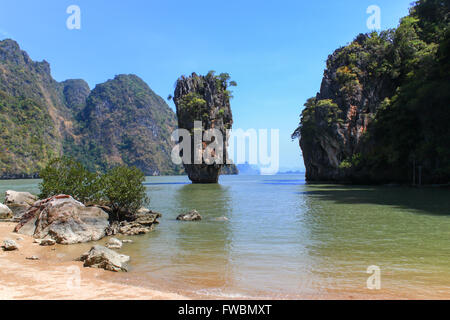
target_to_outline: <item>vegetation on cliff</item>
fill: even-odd
[[[230,100],[232,97],[229,87],[236,86],[236,82],[230,80],[229,74],[225,73],[216,76],[215,71],[210,71],[206,76],[200,76],[194,73],[188,77],[182,76],[177,81],[173,99],[177,108],[178,127],[189,131],[191,135],[191,140],[190,161],[183,163],[185,169],[191,181],[195,183],[217,183],[222,169],[227,161],[227,136],[226,131],[232,128],[233,119],[230,104]],[[212,129],[218,130],[222,133],[223,143],[221,152],[208,150],[208,145],[214,141],[204,141],[201,146],[195,145],[194,136],[195,122],[202,122],[202,132]],[[194,164],[195,154],[200,149],[204,160],[205,152],[211,152],[207,158],[215,158],[216,154],[222,156],[221,163],[208,164],[203,161],[198,164]],[[228,173],[233,173],[238,172],[234,165],[229,165],[224,171]],[[183,153],[188,151],[183,150]]]
[[[79,129],[78,133],[86,138],[80,144],[72,143],[67,149],[67,154],[80,159],[86,159],[82,162],[92,170],[104,170],[119,165],[135,166],[141,170],[147,175],[176,174],[180,172],[180,168],[173,164],[170,157],[172,146],[170,135],[176,128],[176,119],[175,115],[162,98],[155,94],[143,80],[134,75],[118,75],[114,79],[98,85],[93,89],[86,101],[86,106],[78,116]]]
[[[428,183],[446,183],[450,181],[450,112],[448,104],[450,100],[449,60],[450,48],[450,0],[419,0],[412,6],[409,16],[402,19],[397,29],[358,36],[350,45],[339,49],[328,58],[321,89],[317,96],[308,100],[302,113],[300,125],[294,133],[293,138],[299,137],[307,170],[307,180],[324,180],[366,182],[410,182],[418,167],[422,168],[422,181]]]
[[[93,171],[103,171],[118,165],[136,166],[148,175],[159,174],[179,174],[182,169],[172,164],[170,157],[171,147],[170,134],[176,127],[176,116],[164,100],[153,92],[144,81],[133,75],[120,75],[96,87],[92,92],[84,80],[67,80],[59,83],[53,79],[50,72],[50,65],[45,61],[36,63],[12,40],[2,40],[0,47],[0,178],[22,178],[37,177],[39,173],[51,159],[64,155],[75,158]]]

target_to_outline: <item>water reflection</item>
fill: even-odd
[[[174,269],[174,276],[189,284],[196,289],[221,288],[231,285],[233,278],[233,272],[230,263],[230,240],[232,236],[228,221],[232,219],[232,207],[230,203],[229,187],[218,185],[199,185],[190,184],[178,188],[174,195],[174,201],[177,205],[178,213],[186,212],[195,209],[202,215],[202,222],[177,222],[175,240],[176,254],[171,257],[172,264],[180,267]]]

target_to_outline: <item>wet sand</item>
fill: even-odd
[[[14,240],[19,246],[19,250],[7,252],[0,250],[0,299],[18,299],[47,300],[52,299],[77,300],[120,299],[127,300],[134,299],[157,300],[175,300],[188,298],[178,294],[158,291],[126,284],[112,282],[103,280],[102,277],[109,276],[107,271],[91,268],[84,268],[81,262],[64,262],[58,261],[58,245],[51,247],[42,247],[34,243],[31,237],[12,233],[15,223],[8,223],[0,222],[0,240],[2,244],[5,239]],[[38,256],[41,260],[34,261],[25,259],[31,256]]]
[[[35,243],[32,237],[17,234],[12,232],[16,223],[0,222],[0,243],[7,239],[14,240],[19,246],[19,250],[7,252],[0,249],[0,299],[32,300],[161,300],[200,299],[224,299],[245,300],[245,297],[233,296],[225,296],[218,294],[203,294],[195,293],[187,288],[181,288],[176,292],[156,284],[151,288],[139,285],[148,282],[142,280],[138,274],[126,273],[116,273],[94,268],[84,268],[81,262],[73,261],[78,255],[77,251],[90,249],[91,244],[85,244],[76,250],[72,250],[69,258],[67,252],[67,246],[57,245],[50,247],[42,247]],[[346,290],[338,289],[318,292],[304,292],[294,296],[283,296],[269,297],[256,295],[250,298],[260,300],[281,299],[323,300],[332,299],[344,300],[425,299],[449,299],[448,291],[429,293],[422,293],[418,290],[401,291],[395,290],[369,291],[362,289],[358,290],[352,289]],[[32,256],[36,256],[41,259],[36,261],[25,259]]]

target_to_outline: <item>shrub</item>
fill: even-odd
[[[149,204],[149,199],[146,194],[146,189],[143,183],[145,179],[145,176],[142,171],[134,167],[118,166],[120,167],[113,168],[102,177],[102,194],[106,202],[111,209],[113,215],[115,220],[124,220],[128,214],[134,215],[140,208]]]
[[[146,189],[143,183],[145,179],[144,173],[135,167],[120,166],[112,169],[106,173],[102,175],[90,172],[80,163],[72,159],[64,157],[52,160],[41,172],[40,175],[43,180],[39,187],[41,192],[39,198],[43,199],[60,194],[70,195],[77,200],[87,205],[104,205],[110,207],[110,220],[123,220],[130,216],[132,216],[142,207],[148,205],[149,199],[146,194]]]
[[[97,174],[89,172],[81,163],[69,158],[64,157],[51,160],[47,166],[40,172],[40,176],[43,180],[39,187],[40,187],[40,193],[39,198],[43,199],[60,194],[66,194],[71,196],[82,203],[99,202],[101,194],[100,191],[100,179]]]

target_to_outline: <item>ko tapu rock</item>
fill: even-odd
[[[176,106],[179,129],[185,129],[190,132],[191,146],[190,161],[186,161],[187,158],[185,152],[189,152],[189,150],[183,150],[183,164],[190,180],[194,183],[217,183],[222,169],[227,162],[227,130],[232,128],[233,120],[230,105],[231,92],[227,89],[237,84],[230,80],[230,76],[224,73],[217,76],[211,71],[205,76],[201,76],[194,73],[188,77],[183,76],[177,80],[174,96],[174,101]],[[222,134],[223,138],[221,150],[213,150],[207,146],[214,142],[214,139],[201,139],[202,141],[195,139],[195,131],[201,130],[203,136],[209,129],[218,129]],[[204,155],[209,152],[214,153],[220,152],[217,154],[208,154],[221,159],[223,161],[215,161],[212,163],[206,163]],[[202,126],[197,126],[200,122]]]

